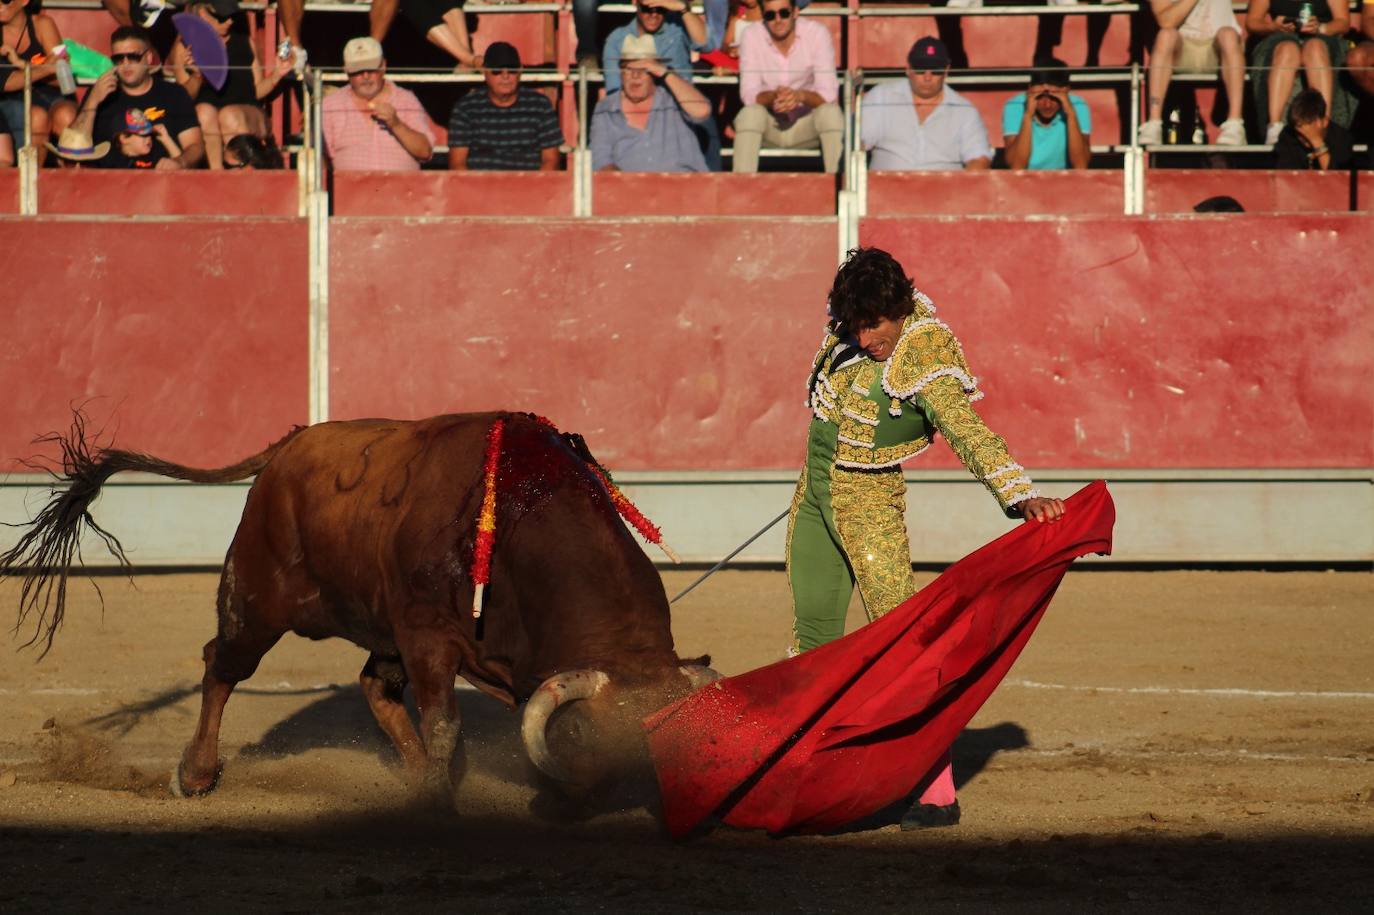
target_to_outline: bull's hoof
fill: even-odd
[[[216,766],[209,782],[199,787],[187,786],[183,778],[183,764],[179,763],[173,773],[169,784],[169,788],[172,795],[179,798],[190,798],[203,796],[209,794],[217,788],[223,769],[223,763],[221,760]]]

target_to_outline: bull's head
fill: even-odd
[[[606,699],[616,691],[611,679],[605,672],[594,670],[574,670],[555,675],[544,682],[529,699],[522,718],[522,737],[529,758],[540,771],[556,781],[571,784],[585,784],[590,778],[582,771],[574,771],[558,761],[550,751],[547,732],[550,720],[557,710],[571,702]],[[678,669],[679,675],[666,691],[651,691],[644,695],[659,697],[647,703],[630,701],[622,696],[616,703],[620,707],[619,724],[639,743],[638,721],[644,715],[665,703],[720,679],[720,674],[708,667],[700,665],[684,665]],[[609,739],[606,743],[624,746],[623,734],[621,739]],[[603,713],[595,718],[608,723],[609,716]],[[689,689],[684,690],[680,681],[684,678]],[[615,730],[615,724],[611,723],[607,730]]]

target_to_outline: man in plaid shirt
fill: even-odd
[[[415,95],[386,79],[381,45],[372,38],[354,38],[344,48],[344,68],[349,77],[347,87],[327,95],[323,102],[323,128],[327,150],[335,170],[370,171],[396,171],[417,170],[432,154],[430,121]]]

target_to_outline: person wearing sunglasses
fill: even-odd
[[[740,92],[742,107],[734,121],[735,137],[733,168],[734,172],[757,172],[760,149],[765,145],[782,148],[821,148],[825,172],[834,174],[838,169],[843,145],[844,117],[839,105],[834,46],[829,31],[816,21],[799,20],[795,0],[763,0],[763,28],[747,31],[740,44]]]
[[[152,43],[147,31],[135,26],[120,26],[111,36],[111,56],[114,67],[95,80],[73,124],[79,131],[91,133],[96,142],[113,141],[126,129],[130,109],[139,109],[154,124],[162,124],[181,152],[173,157],[162,144],[154,144],[148,154],[151,167],[160,170],[186,169],[202,165],[205,157],[204,141],[193,103],[186,90],[172,82],[154,78]],[[96,165],[108,168],[132,168],[132,162],[119,148],[115,148]]]
[[[385,78],[386,64],[381,44],[371,37],[358,37],[347,42],[343,54],[344,70],[348,77],[348,86],[324,96],[321,116],[326,149],[335,171],[415,171],[432,156],[431,123],[416,95]]]
[[[448,126],[449,166],[450,170],[557,170],[563,134],[554,109],[548,98],[537,90],[520,84],[522,64],[517,48],[507,42],[497,41],[489,45],[484,54],[484,89],[469,92],[454,105]]]

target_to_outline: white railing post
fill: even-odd
[[[39,166],[38,151],[32,140],[32,76],[31,65],[26,62],[24,69],[23,107],[24,127],[24,144],[17,152],[16,158],[19,178],[19,215],[36,215],[38,211],[37,188]]]
[[[308,241],[308,299],[309,303],[308,418],[311,425],[329,419],[329,311],[328,306],[329,236],[329,198],[323,179],[321,107],[322,85],[319,71],[309,71],[311,91],[306,93],[310,114],[305,120],[303,143],[305,151],[308,187],[306,214]]]

